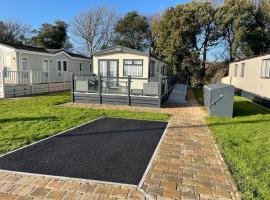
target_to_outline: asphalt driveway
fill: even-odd
[[[72,130],[66,132],[9,154],[0,157],[0,169],[49,175],[61,176],[96,180],[123,183],[132,184],[138,184],[144,173],[159,141],[167,125],[166,122],[112,118],[102,118]]]

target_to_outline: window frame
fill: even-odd
[[[241,63],[240,72],[240,77],[244,77],[245,73],[245,63]]]
[[[62,65],[63,67],[62,62],[61,60],[57,60],[56,63],[57,76],[58,78],[62,78],[63,69]],[[60,64],[60,71],[59,68],[59,62]]]
[[[43,58],[42,62],[42,66],[43,78],[48,79],[49,78],[50,64],[50,60],[47,58]],[[48,65],[47,67],[48,67],[47,71],[44,71],[44,61],[47,61]]]
[[[155,77],[156,73],[155,72],[155,61],[154,60],[150,60],[150,66],[149,73],[149,77]]]
[[[49,72],[50,67],[49,60],[50,59],[45,59],[45,57],[42,61],[42,70],[44,73],[44,61],[47,61],[48,63],[48,71],[45,71],[48,72]]]
[[[234,74],[233,72],[234,77],[237,77],[238,73],[238,64],[235,64],[234,67]]]
[[[29,62],[29,58],[27,57],[22,57],[21,60],[21,71],[29,71],[30,69]],[[27,70],[24,70],[23,67],[23,59],[26,59],[27,66]]]
[[[130,77],[139,78],[143,77],[144,67],[144,63],[143,61],[145,60],[141,59],[123,59],[123,76],[126,77],[130,75],[126,75],[125,72],[125,66],[138,66],[138,64],[134,64],[135,61],[141,61],[142,65],[141,63],[142,70],[141,71],[141,75],[137,76],[132,76]],[[125,61],[132,61],[132,64],[125,64]]]
[[[262,59],[261,72],[260,78],[269,79],[270,77],[270,64],[268,67],[267,62],[268,60],[270,63],[270,59]],[[264,61],[266,62],[265,73],[264,74],[267,76],[263,76],[263,67]],[[267,67],[268,69],[268,76],[266,73]]]
[[[62,60],[62,71],[64,72],[68,72],[68,61],[66,60]],[[66,62],[66,70],[64,70],[64,62]]]
[[[12,68],[12,53],[9,51],[3,51],[2,54],[3,58],[2,56],[3,61],[2,61],[3,63],[3,67],[2,65],[3,69],[6,68]]]
[[[57,60],[56,63],[57,70],[58,72],[62,72],[63,70],[62,65],[62,61],[61,60]],[[59,69],[59,65],[58,65],[60,62],[60,71]]]

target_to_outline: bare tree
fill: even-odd
[[[20,23],[21,22],[13,21],[0,21],[0,41],[9,42],[11,43],[18,42],[24,43],[25,42],[28,35],[29,33],[30,35],[30,27],[27,26]]]
[[[118,18],[116,13],[114,9],[110,10],[106,7],[97,7],[99,8],[91,9],[81,13],[73,19],[72,27],[72,31],[78,42],[82,47],[82,51],[90,56],[92,55],[94,51],[104,48],[109,45],[112,40],[114,27]]]

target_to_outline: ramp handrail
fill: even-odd
[[[215,104],[219,101],[224,97],[224,95],[220,95],[217,99],[210,103],[210,107]]]

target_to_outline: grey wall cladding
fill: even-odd
[[[130,105],[136,106],[151,107],[159,107],[159,99],[156,97],[147,97],[131,96],[130,99]],[[88,103],[99,104],[99,96],[98,94],[90,93],[74,93],[74,102],[79,103]],[[128,105],[128,101],[127,96],[113,95],[106,95],[102,94],[101,97],[101,103],[104,104],[123,105]]]

